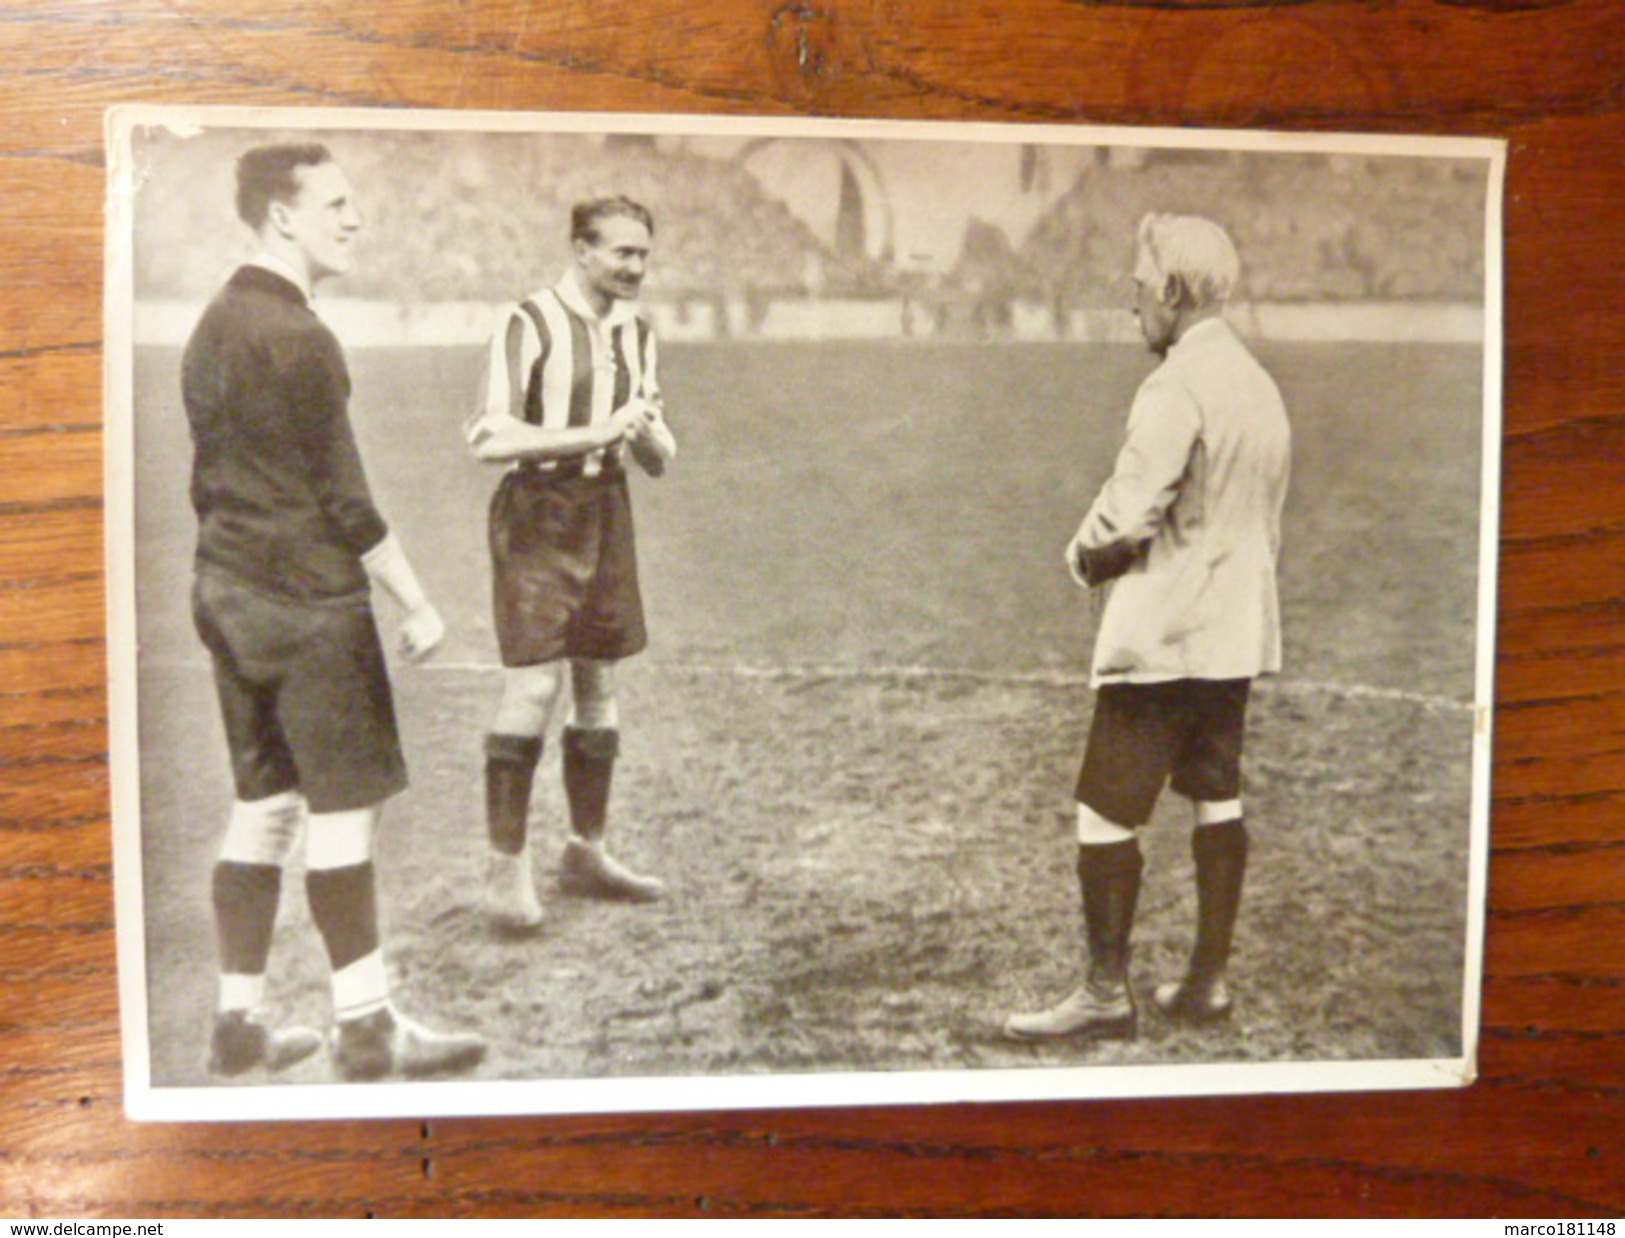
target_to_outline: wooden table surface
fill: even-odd
[[[0,2],[0,84],[11,120],[0,142],[4,338],[0,342],[0,893],[0,1214],[59,1216],[562,1214],[752,1216],[932,1214],[1619,1216],[1625,1209],[1625,414],[1625,10],[1613,0],[690,0],[494,0],[227,4],[221,0]],[[1493,828],[1480,1080],[1470,1089],[1417,1093],[545,1119],[201,1127],[132,1125],[121,1114],[108,804],[101,464],[103,109],[121,102],[636,111],[1221,126],[1508,137],[1505,450]]]

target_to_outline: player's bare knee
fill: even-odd
[[[572,662],[573,713],[572,722],[576,727],[588,729],[610,729],[618,726],[618,710],[615,691],[615,663],[604,661],[577,660]]]
[[[307,868],[313,870],[330,870],[355,867],[371,862],[375,831],[382,807],[375,805],[362,808],[329,812],[311,812],[308,817],[306,848]]]
[[[544,732],[559,699],[562,688],[562,668],[559,662],[510,669],[504,672],[503,697],[492,729],[498,733],[520,735],[539,735]]]
[[[234,802],[220,854],[222,860],[245,864],[281,867],[285,862],[305,817],[306,808],[304,798],[296,791],[287,791],[259,800]]]

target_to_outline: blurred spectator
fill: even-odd
[[[574,200],[607,190],[646,200],[662,221],[661,258],[646,292],[651,300],[765,303],[775,297],[899,296],[920,293],[918,276],[862,256],[835,254],[753,176],[735,163],[647,141],[608,141],[585,135],[400,132],[295,134],[325,140],[362,185],[379,186],[361,205],[368,217],[367,246],[376,256],[333,287],[334,295],[406,302],[503,299],[515,287],[540,284],[566,261],[559,224]],[[1482,288],[1484,173],[1478,164],[1431,159],[1196,151],[1151,151],[1090,163],[1016,247],[998,221],[968,219],[960,263],[941,280],[940,296],[973,302],[994,334],[1013,300],[1048,306],[1059,322],[1071,310],[1123,304],[1122,265],[1139,218],[1149,211],[1206,212],[1230,231],[1244,258],[1242,301],[1473,299]],[[190,137],[150,130],[137,144],[136,295],[202,300],[244,256],[242,235],[229,213],[231,168],[242,147],[280,135],[214,129]],[[164,186],[162,195],[140,192],[144,182]]]

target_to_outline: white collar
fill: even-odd
[[[261,250],[249,259],[249,264],[257,266],[283,278],[294,285],[308,302],[313,299],[313,291],[302,274],[291,264],[279,257]]]
[[[1219,333],[1229,334],[1229,327],[1221,314],[1203,320],[1187,329],[1180,339],[1172,348],[1181,349],[1190,341],[1200,342],[1205,337]]]
[[[637,302],[613,299],[607,313],[601,316],[595,311],[581,284],[578,271],[571,268],[553,289],[565,305],[588,320],[612,328],[631,320],[637,316]]]

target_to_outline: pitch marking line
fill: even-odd
[[[780,666],[764,666],[677,662],[647,662],[649,668],[688,674],[767,680],[913,681],[955,681],[999,685],[1020,685],[1061,688],[1089,687],[1088,674],[1063,672],[1004,672],[920,666],[857,666],[846,664],[795,664]],[[1416,705],[1443,712],[1472,712],[1474,704],[1457,698],[1354,683],[1265,677],[1256,682],[1255,690],[1296,696],[1329,695],[1355,699],[1384,700]],[[478,661],[433,661],[411,668],[414,673],[496,674],[502,669],[498,664]],[[188,659],[147,659],[142,664],[143,670],[208,672],[209,663]]]
[[[678,662],[646,663],[649,667],[682,673],[766,680],[923,681],[953,681],[1065,688],[1090,686],[1088,674],[1068,672],[1004,672],[920,666],[825,664],[793,664],[782,666],[763,666]],[[1471,712],[1472,702],[1449,697],[1355,683],[1266,677],[1256,682],[1255,690],[1293,695],[1332,695],[1358,699],[1390,700],[1442,711]],[[491,673],[501,669],[494,664],[481,662],[429,662],[416,669],[468,673]]]

